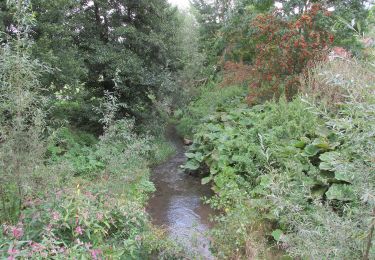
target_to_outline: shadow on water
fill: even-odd
[[[179,242],[190,252],[197,255],[202,259],[214,259],[209,249],[209,239],[205,233],[213,226],[209,220],[209,216],[214,214],[214,211],[207,205],[202,202],[201,197],[209,197],[213,195],[212,191],[208,185],[201,185],[199,177],[194,176],[184,173],[180,166],[186,162],[185,149],[183,142],[177,133],[174,127],[169,127],[167,131],[167,138],[176,146],[176,154],[166,162],[154,168],[152,178],[157,190],[153,195],[149,202],[148,211],[152,218],[154,224],[167,228],[169,234],[172,239]]]

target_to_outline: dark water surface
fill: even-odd
[[[181,139],[177,134],[175,128],[170,127],[167,132],[167,137],[176,146],[176,154],[166,162],[154,168],[152,178],[157,190],[153,195],[149,202],[148,211],[152,218],[154,224],[165,227],[168,231],[172,239],[179,242],[189,251],[198,255],[193,259],[214,259],[209,250],[209,239],[206,234],[212,224],[209,220],[209,216],[214,214],[214,211],[207,205],[202,202],[201,197],[210,197],[212,193],[209,185],[201,186],[200,178],[184,173],[180,166],[184,164],[186,160],[185,154],[185,148]]]

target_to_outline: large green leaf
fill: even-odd
[[[306,144],[306,142],[302,141],[294,141],[293,144],[294,147],[302,149],[305,148]]]
[[[333,184],[329,189],[326,194],[327,198],[330,200],[350,201],[355,199],[355,194],[353,189],[351,185],[343,184]]]
[[[304,150],[304,154],[308,156],[308,157],[312,157],[316,155],[320,152],[320,148],[316,147],[318,146],[312,145],[307,145]]]
[[[273,231],[271,235],[272,235],[272,236],[276,241],[280,241],[280,240],[283,235],[283,231],[279,229],[277,229]]]
[[[355,176],[352,171],[348,170],[339,170],[335,172],[335,179],[340,180],[338,181],[343,181],[351,183],[354,180]]]
[[[193,160],[188,160],[186,164],[182,167],[185,169],[191,170],[194,171],[198,169],[199,169],[200,165],[199,162],[195,161],[197,160],[191,159]]]

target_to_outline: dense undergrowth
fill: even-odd
[[[223,93],[220,104],[213,109],[208,101],[210,97],[204,94],[189,107],[180,127],[185,127],[185,122],[191,120],[195,122],[201,116],[200,124],[194,123],[194,142],[187,155],[189,159],[185,167],[191,170],[209,171],[209,175],[202,180],[203,184],[212,184],[216,195],[207,202],[214,207],[224,212],[217,218],[218,223],[213,232],[213,250],[220,259],[248,259],[254,257],[267,260],[277,248],[293,258],[314,259],[359,259],[367,255],[371,260],[375,255],[375,250],[368,244],[372,238],[375,183],[374,153],[375,147],[374,127],[375,122],[374,77],[371,68],[351,59],[350,61],[334,61],[327,64],[321,64],[311,70],[309,81],[302,79],[303,91],[290,102],[282,99],[250,107],[236,94],[234,89],[216,89],[215,93]],[[206,116],[194,111],[199,103]]]
[[[21,210],[14,212],[12,197],[2,197],[1,218],[7,221],[0,236],[0,253],[2,257],[36,259],[45,258],[64,259],[68,258],[97,259],[108,258],[143,259],[155,254],[163,258],[172,259],[179,251],[178,247],[167,240],[162,231],[153,227],[145,210],[145,206],[149,194],[154,191],[153,183],[149,181],[150,165],[166,158],[174,150],[164,141],[145,136],[138,136],[133,133],[133,122],[125,120],[120,120],[109,126],[99,140],[89,134],[76,132],[63,128],[52,138],[47,150],[47,164],[36,167],[30,175],[26,186]],[[11,218],[15,214],[20,217]]]
[[[32,40],[30,36],[35,16],[32,12],[28,1],[7,1],[9,8],[14,8],[14,37],[8,35],[2,42],[0,51],[0,220],[2,231],[0,235],[0,258],[5,259],[146,259],[157,256],[162,259],[176,259],[182,250],[173,242],[168,240],[163,231],[156,228],[152,225],[145,208],[149,194],[155,190],[154,185],[149,179],[151,165],[166,159],[173,152],[172,148],[151,124],[142,126],[150,130],[139,131],[141,124],[136,125],[135,120],[130,117],[117,117],[121,105],[118,96],[118,89],[112,92],[106,91],[103,97],[84,104],[63,91],[46,94],[46,89],[40,80],[42,75],[54,70],[31,55]],[[88,132],[90,127],[84,128],[77,124],[70,124],[71,117],[76,119],[78,114],[80,119],[89,117],[97,128]],[[120,81],[116,77],[112,83],[117,88]],[[162,123],[157,129],[163,129]],[[87,113],[95,115],[90,117]]]

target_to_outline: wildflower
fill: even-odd
[[[81,226],[77,226],[75,229],[75,232],[80,235],[82,235],[84,230]]]
[[[60,216],[59,212],[55,211],[52,213],[52,219],[56,221],[60,220]]]
[[[92,249],[91,251],[90,249],[91,256],[93,260],[96,260],[101,259],[100,256],[102,254],[102,250],[100,249]]]
[[[104,214],[102,212],[98,212],[96,215],[98,221],[102,221],[104,217]]]
[[[13,227],[12,230],[12,234],[14,238],[18,240],[18,239],[22,238],[23,234],[24,234],[22,226],[18,227]]]
[[[19,255],[19,250],[18,250],[13,247],[12,247],[8,249],[8,253],[9,255],[7,259],[9,260],[13,260],[17,259],[15,257],[18,253]]]

